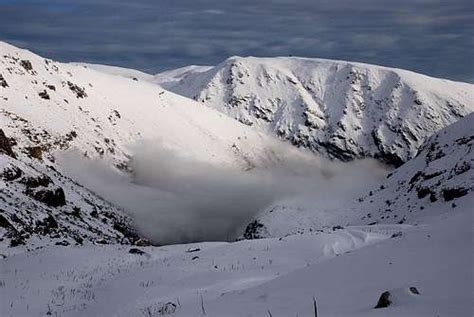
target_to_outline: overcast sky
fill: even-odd
[[[474,0],[334,0],[330,1],[302,0],[133,0],[126,1],[110,0],[0,0],[0,39],[61,61],[78,61],[116,65],[139,69],[153,73],[167,69],[193,64],[214,65],[233,55],[274,56],[289,55],[350,60],[398,67],[445,78],[474,82],[473,58],[474,52]]]

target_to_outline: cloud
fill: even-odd
[[[473,51],[472,4],[470,0],[401,0],[321,1],[303,0],[255,1],[243,0],[230,1],[202,0],[162,1],[140,0],[128,2],[114,0],[82,1],[48,0],[29,1],[0,1],[0,39],[14,42],[44,55],[64,61],[79,61],[120,65],[154,73],[162,70],[190,64],[216,64],[230,56],[239,55],[269,56],[282,55],[293,55],[351,60],[405,68],[437,76],[463,80],[468,80],[473,77],[473,68],[457,66],[470,59]],[[455,33],[458,37],[437,37],[437,34]]]
[[[133,146],[133,157],[131,161],[132,174],[126,175],[120,173],[104,160],[86,160],[79,153],[70,152],[58,158],[58,162],[64,170],[82,184],[123,209],[132,217],[136,226],[141,233],[157,244],[166,244],[196,241],[233,240],[238,235],[254,216],[276,203],[284,204],[285,200],[290,199],[313,204],[316,212],[318,208],[335,208],[363,193],[366,189],[375,184],[387,173],[386,169],[378,163],[369,160],[350,163],[342,163],[330,162],[313,156],[309,159],[297,159],[289,158],[247,171],[216,166],[197,159],[184,157],[179,153],[171,151],[161,146],[159,141],[138,143]],[[272,148],[273,152],[285,151],[284,149]]]

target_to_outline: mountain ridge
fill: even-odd
[[[305,147],[322,154],[345,161],[358,158],[373,157],[397,166],[414,156],[417,149],[428,136],[473,111],[474,85],[435,78],[405,70],[359,63],[319,59],[288,57],[262,58],[250,57],[232,57],[205,72],[191,73],[170,82],[161,81],[161,85],[174,92],[194,99],[222,112],[244,123],[288,141],[299,147]],[[159,73],[154,78],[161,78]]]

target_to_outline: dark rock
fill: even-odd
[[[16,236],[10,240],[10,247],[16,247],[21,245],[25,245],[25,241],[23,237],[19,236]]]
[[[20,64],[24,69],[28,71],[32,71],[33,69],[31,62],[28,60],[22,60],[21,59]]]
[[[439,171],[429,174],[425,174],[423,177],[424,180],[428,180],[441,175],[443,174],[443,171]]]
[[[0,153],[3,153],[10,156],[14,158],[16,158],[16,157],[12,149],[12,146],[10,140],[7,138],[2,129],[0,129]]]
[[[464,145],[470,143],[474,141],[474,135],[470,136],[466,136],[458,139],[456,139],[456,143],[459,145]]]
[[[74,239],[78,245],[82,245],[84,240],[82,240],[84,239],[78,236],[75,236],[73,237]]]
[[[71,215],[77,218],[82,219],[81,214],[81,208],[76,206],[75,207],[74,205],[73,210],[70,215]]]
[[[47,187],[51,184],[53,183],[50,177],[46,175],[40,175],[42,176],[34,177],[25,177],[20,180],[20,183],[24,184],[28,189],[40,187]]]
[[[459,175],[468,171],[471,169],[471,165],[469,162],[465,161],[457,164],[456,165],[454,169],[454,173],[455,175]]]
[[[69,81],[68,80],[67,84],[70,90],[74,92],[75,93],[77,98],[83,98],[87,97],[87,95],[84,88],[82,88],[75,84]]]
[[[0,215],[0,227],[1,227],[7,230],[12,231],[17,231],[13,225],[12,225],[8,219],[1,214]]]
[[[265,229],[265,226],[256,220],[254,220],[254,221],[247,225],[247,226],[243,235],[244,239],[250,240],[253,239],[258,239],[262,238],[261,232]]]
[[[133,241],[137,242],[141,239],[140,238],[136,232],[131,228],[125,224],[117,221],[113,223],[113,229],[117,230],[119,232],[125,237],[129,239],[129,240],[133,242]],[[150,244],[146,244],[145,246],[149,245]]]
[[[2,174],[1,175],[1,179],[3,179],[5,181],[11,181],[15,180],[19,178],[23,175],[23,173],[21,169],[15,166],[11,166],[13,167],[8,167],[4,169]]]
[[[54,244],[57,245],[64,246],[68,246],[70,245],[68,241],[64,240],[63,241],[59,241]]]
[[[424,187],[417,187],[416,189],[417,193],[417,197],[420,199],[421,199],[427,196],[432,193],[431,189]]]
[[[164,304],[158,309],[158,314],[161,315],[168,315],[173,314],[175,313],[177,309],[177,305],[175,303],[171,302],[168,302]]]
[[[40,234],[45,235],[52,233],[54,230],[59,228],[59,226],[56,220],[53,215],[48,215],[48,217],[47,217],[41,221],[38,221],[36,224],[35,232]]]
[[[391,238],[395,238],[400,237],[404,234],[400,231],[398,232],[397,232],[391,235]]]
[[[46,85],[47,88],[53,91],[56,91],[56,89],[54,85]]]
[[[140,255],[144,255],[147,253],[137,248],[131,248],[130,250],[129,248],[129,253],[132,254]]]
[[[466,195],[469,191],[469,189],[460,187],[461,188],[449,188],[443,189],[442,194],[445,201],[450,201],[456,198],[462,197]]]
[[[341,230],[345,228],[339,225],[337,225],[332,227],[332,231]]]
[[[190,248],[185,251],[188,253],[198,252],[202,249],[199,248]]]
[[[409,291],[413,294],[418,295],[420,294],[416,287],[409,287]]]
[[[36,159],[41,160],[42,160],[42,156],[43,152],[41,147],[39,146],[32,146],[27,148],[29,156]]]
[[[391,299],[391,293],[388,291],[384,291],[386,292],[383,292],[378,301],[376,306],[374,308],[378,309],[379,308],[385,308],[390,306],[392,302]]]
[[[38,94],[42,99],[49,100],[50,98],[50,97],[46,90],[44,90],[38,93]]]
[[[49,206],[54,207],[64,206],[66,204],[65,193],[61,187],[50,189],[43,189],[35,190],[27,189],[26,194],[34,199],[43,203]]]
[[[0,87],[6,88],[9,87],[8,83],[7,83],[2,74],[0,74]]]
[[[391,291],[387,291],[383,292],[378,301],[376,306],[374,308],[378,309],[379,308],[384,308],[388,307],[393,304],[393,300],[392,291],[396,296],[394,297],[398,298],[400,296],[404,297],[407,296],[418,295],[420,294],[417,288],[415,287],[410,287],[407,289],[397,290]]]

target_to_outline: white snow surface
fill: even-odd
[[[269,316],[313,316],[313,295],[316,300],[319,316],[439,316],[462,317],[472,315],[473,281],[472,210],[464,210],[453,215],[439,218],[421,226],[387,225],[352,227],[330,233],[296,235],[282,239],[266,239],[224,243],[205,243],[159,247],[142,247],[143,255],[130,254],[127,246],[53,247],[7,257],[1,261],[0,314],[4,316],[37,316],[41,315],[84,316],[160,316],[166,307],[172,316]],[[387,308],[373,309],[383,291],[391,291],[393,304]],[[416,295],[406,292],[408,287],[416,287],[420,294]],[[394,232],[402,231],[390,239]]]
[[[343,160],[365,157],[374,157],[398,166],[414,156],[418,148],[428,136],[466,115],[474,110],[474,85],[429,77],[409,71],[366,64],[331,60],[290,57],[267,58],[245,57],[231,57],[222,63],[206,71],[199,70],[180,79],[168,81],[165,74],[159,82],[167,89],[201,102],[259,130],[275,135],[296,145]]]

